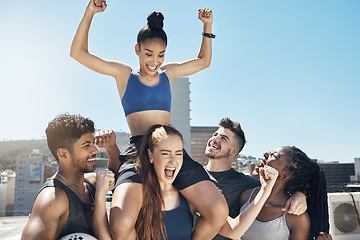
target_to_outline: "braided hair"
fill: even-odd
[[[307,198],[308,212],[311,224],[308,239],[316,239],[320,232],[329,232],[329,222],[328,207],[327,194],[326,181],[324,172],[316,162],[316,161],[310,159],[306,154],[296,147],[286,147],[287,153],[290,157],[290,163],[287,170],[291,176],[285,187],[285,191],[290,195],[298,191],[306,194]]]

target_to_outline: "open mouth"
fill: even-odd
[[[219,150],[220,148],[221,147],[217,144],[213,142],[212,141],[209,145],[209,147],[215,150]]]
[[[96,155],[94,155],[90,157],[87,159],[87,162],[96,162]]]
[[[148,69],[152,71],[154,71],[156,68],[156,66],[152,66],[147,64]]]
[[[173,178],[175,173],[176,168],[175,167],[169,168],[171,167],[166,167],[168,168],[164,168],[166,169],[164,170],[166,178]]]
[[[266,165],[264,161],[263,160],[262,158],[259,165],[255,166],[254,173],[255,171],[258,175],[259,172],[259,169],[262,168]]]

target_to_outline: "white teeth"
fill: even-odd
[[[95,161],[95,158],[91,159],[88,159],[87,162],[91,162]]]
[[[153,66],[147,65],[149,69],[154,70],[156,69],[156,66]]]
[[[166,168],[164,169],[173,171],[177,168]]]
[[[220,148],[216,145],[212,144],[211,147],[215,148],[217,150]]]

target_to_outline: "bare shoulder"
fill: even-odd
[[[95,186],[96,182],[96,173],[92,172],[90,173],[86,173],[85,172],[84,177],[89,181]]]
[[[129,78],[131,71],[132,73],[132,68],[128,65],[124,63],[120,62],[112,61],[110,63],[114,65],[114,67],[116,70],[114,76],[117,80],[127,81],[128,77]]]
[[[299,224],[310,222],[309,216],[307,212],[304,213],[300,215],[296,215],[287,213],[286,216],[286,221],[290,223]]]
[[[250,188],[252,189],[247,189],[242,192],[239,199],[240,206],[244,205],[247,202],[251,195],[254,190],[254,188]]]
[[[309,216],[307,212],[304,213],[300,215],[286,214],[285,219],[292,236],[292,239],[296,239],[298,238],[293,238],[293,236],[304,236],[306,237],[310,229],[310,220]]]
[[[69,205],[67,195],[62,189],[53,187],[46,187],[39,193],[35,200],[30,218],[23,231],[22,239],[55,239],[61,230],[65,226],[68,214]]]
[[[177,63],[167,63],[165,64],[161,67],[161,69],[164,73],[165,72],[170,81],[171,83],[172,81],[175,77],[177,77],[176,73],[177,67],[181,64]]]
[[[68,203],[68,198],[66,194],[62,189],[55,187],[45,187],[38,195],[34,203],[34,211],[39,210],[40,212],[45,211],[50,211],[56,213],[62,213],[62,212],[67,210],[69,206]]]

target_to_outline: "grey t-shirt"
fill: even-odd
[[[229,216],[235,218],[240,212],[239,200],[241,194],[244,190],[260,186],[259,180],[252,177],[236,171],[232,169],[225,171],[219,172],[215,172],[207,171],[205,168],[211,179],[223,194],[227,202],[229,209]],[[213,240],[218,240],[229,239],[218,234]]]

